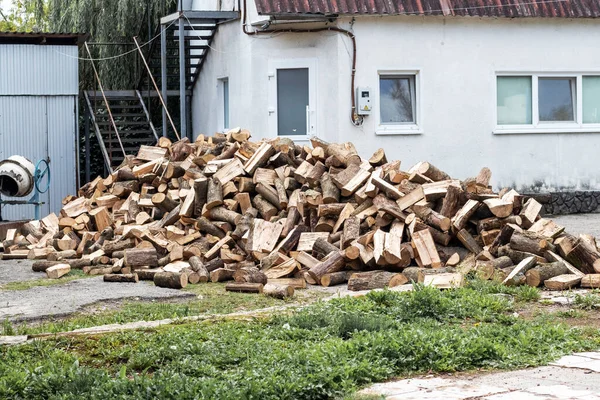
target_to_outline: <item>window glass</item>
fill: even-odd
[[[583,123],[600,123],[600,76],[584,76],[582,80],[582,92],[583,98],[582,102],[583,110]]]
[[[532,81],[530,76],[502,76],[497,78],[497,123],[500,125],[523,124],[532,124]]]
[[[229,83],[227,78],[223,80],[223,110],[224,108],[223,117],[223,125],[224,129],[229,129]]]
[[[380,112],[381,124],[392,124],[415,123],[416,119],[415,100],[415,76],[380,76]]]
[[[277,69],[277,113],[278,135],[307,135],[307,107],[309,104],[309,68],[297,68],[295,69]]]
[[[538,82],[539,114],[539,121],[544,122],[569,121],[575,121],[575,78],[545,78],[539,77]]]

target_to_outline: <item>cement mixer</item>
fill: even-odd
[[[48,191],[50,186],[50,175],[49,160],[39,160],[35,166],[29,159],[16,155],[10,157],[6,160],[0,161],[0,221],[2,221],[2,208],[6,205],[19,205],[30,204],[35,206],[35,220],[41,219],[40,213],[42,202],[39,195]],[[3,200],[1,196],[14,197],[25,197],[33,193],[32,197],[27,200]]]

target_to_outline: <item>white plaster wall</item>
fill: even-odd
[[[494,187],[511,186],[522,190],[534,188],[551,191],[565,189],[600,189],[600,167],[596,161],[600,143],[600,133],[494,135],[495,71],[523,71],[536,72],[559,71],[600,71],[600,52],[597,45],[600,38],[600,25],[593,20],[457,18],[401,16],[397,17],[358,17],[352,27],[357,37],[358,57],[356,85],[377,88],[379,69],[419,70],[421,87],[420,108],[423,133],[419,135],[379,136],[375,134],[378,106],[375,98],[374,115],[366,117],[363,127],[357,128],[350,123],[350,41],[339,34],[283,34],[270,39],[244,36],[239,22],[221,25],[213,46],[225,53],[211,51],[194,92],[193,103],[194,133],[212,133],[218,126],[213,104],[217,96],[217,77],[230,76],[230,126],[242,126],[251,130],[255,138],[268,137],[268,59],[315,57],[318,63],[318,135],[329,141],[353,141],[362,156],[367,157],[379,147],[384,147],[390,159],[401,159],[406,170],[418,160],[428,160],[457,178],[473,177],[483,165],[492,168]],[[341,27],[350,28],[350,19],[338,22]]]
[[[340,129],[336,109],[339,96],[335,71],[338,70],[337,55],[340,37],[333,33],[308,33],[298,34],[282,33],[269,36],[248,36],[243,33],[239,24],[234,22],[220,26],[216,35],[201,73],[194,89],[192,100],[192,112],[194,135],[212,133],[218,129],[220,115],[219,78],[228,77],[230,98],[230,127],[238,126],[250,129],[254,139],[269,137],[269,117],[269,107],[275,107],[274,100],[269,94],[270,83],[269,72],[269,60],[315,59],[317,63],[316,74],[317,89],[316,103],[318,132],[336,132]]]

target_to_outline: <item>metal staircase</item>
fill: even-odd
[[[100,92],[94,91],[85,91],[84,94],[88,113],[102,152],[106,166],[112,169],[120,165],[126,155],[136,155],[141,145],[154,145],[158,139],[158,135],[149,115],[141,94],[138,90],[126,90],[124,91],[104,91],[105,96],[108,103],[108,107]],[[109,114],[110,109],[117,131],[115,130]]]

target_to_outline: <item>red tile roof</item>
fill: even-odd
[[[600,0],[255,0],[259,14],[268,15],[364,15],[442,15],[488,17],[550,17],[573,18],[595,18],[600,17]]]

